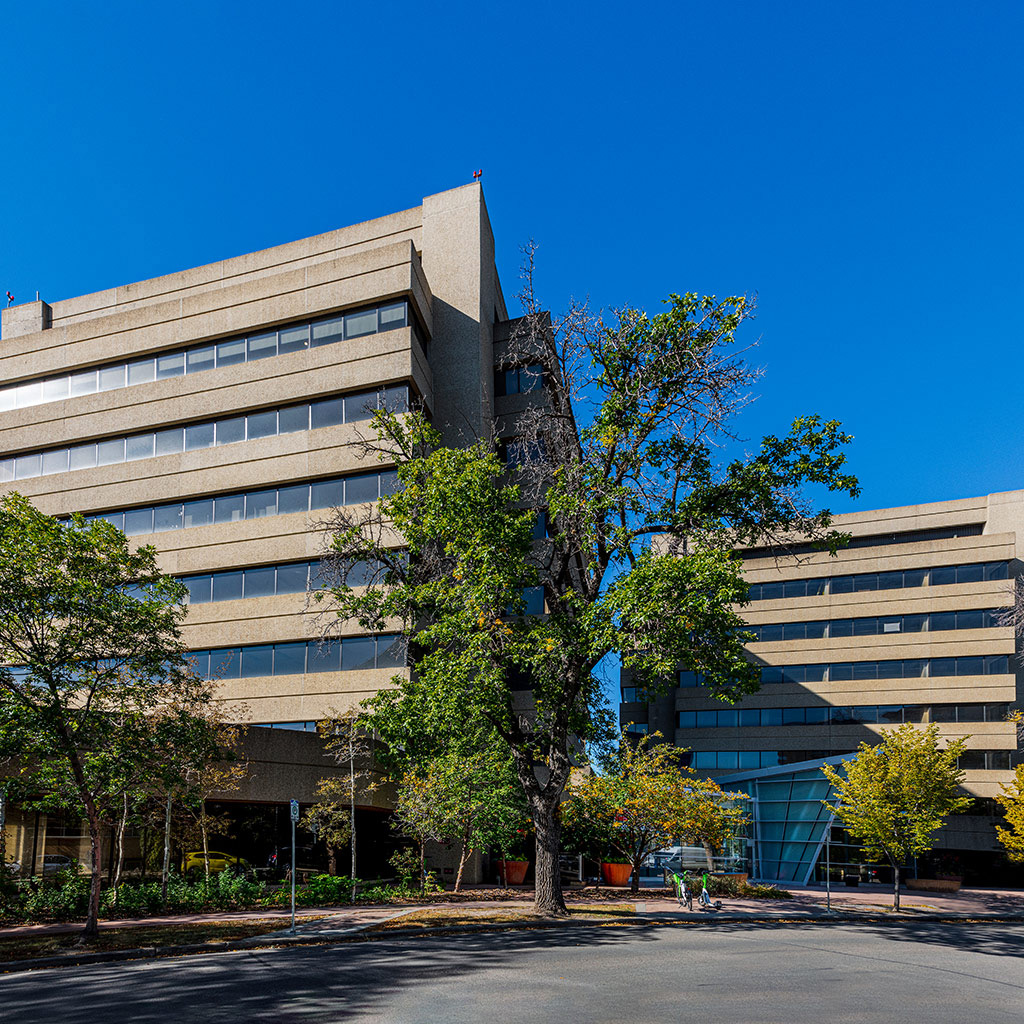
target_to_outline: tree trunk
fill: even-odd
[[[708,872],[714,872],[713,849],[707,841],[703,841],[703,847],[705,852]]]
[[[352,890],[352,898],[354,903],[355,897],[356,864],[356,820],[355,809],[356,805],[355,792],[354,738],[351,725],[349,731],[350,775],[350,825],[351,839],[350,843],[351,859],[350,877],[353,883]]]
[[[546,794],[535,796],[531,801],[531,812],[536,835],[535,854],[535,911],[546,916],[569,916],[562,891],[559,860],[561,829],[561,823],[558,816],[558,793],[553,798]]]
[[[894,910],[898,912],[900,909],[900,874],[899,867],[893,860],[894,880]]]
[[[101,826],[97,809],[91,798],[85,801],[89,828],[92,877],[91,875],[87,920],[81,936],[83,940],[90,940],[98,937],[98,920],[102,879],[101,875],[102,849]]]
[[[116,854],[116,862],[112,885],[116,895],[120,883],[123,870],[124,856],[124,837],[128,812],[128,795],[126,790],[123,794],[123,804],[122,813],[118,822],[115,842]]]
[[[147,880],[147,870],[149,838],[149,827],[143,824],[140,834],[140,851],[141,857],[140,884],[145,884]],[[148,819],[148,809],[146,813]]]
[[[420,846],[420,882],[421,894],[425,892],[426,883],[425,862],[425,841],[421,841]]]
[[[172,794],[168,791],[166,803],[164,830],[164,844],[161,881],[162,895],[162,901],[166,906],[169,875],[170,848],[171,826]]]
[[[460,857],[458,869],[454,887],[454,892],[460,892],[462,879],[465,865],[471,852],[468,841],[464,840],[461,847]]]
[[[7,796],[6,783],[0,787],[0,872],[6,871],[6,826]]]
[[[328,860],[328,874],[333,877],[337,872],[337,864],[336,849],[333,845],[329,844],[327,846]]]
[[[204,802],[201,806],[199,821],[201,833],[204,863],[204,876],[207,881],[209,880],[210,872],[207,825]],[[294,864],[291,869],[294,871]]]
[[[639,893],[639,884],[640,870],[642,858],[638,858],[633,861],[632,868],[630,888],[631,893]]]

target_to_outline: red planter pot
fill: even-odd
[[[499,870],[504,880],[506,885],[519,885],[523,883],[529,866],[529,861],[511,861],[499,860]]]
[[[632,872],[632,866],[629,864],[619,864],[607,863],[601,862],[601,868],[602,876],[606,884],[613,886],[627,886]]]

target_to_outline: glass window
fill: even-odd
[[[766,642],[780,641],[784,639],[786,630],[781,624],[772,624],[760,626],[758,630],[759,634],[759,641]]]
[[[778,708],[762,708],[760,714],[761,718],[760,723],[761,727],[774,727],[781,726],[782,722],[782,710]]]
[[[984,627],[985,613],[981,610],[972,610],[959,611],[956,615],[956,629],[979,629]]]
[[[98,519],[106,522],[123,532],[124,520],[124,514],[121,512],[111,512],[95,517]]]
[[[185,433],[184,446],[186,451],[206,448],[214,446],[214,435],[215,429],[213,423],[193,424],[185,427]]]
[[[805,715],[804,708],[782,708],[782,725],[805,724]]]
[[[238,416],[217,421],[215,425],[215,438],[217,446],[244,441],[246,429],[246,416]]]
[[[849,707],[832,707],[829,709],[830,715],[830,721],[834,724],[845,724],[853,721],[853,709]]]
[[[984,705],[978,704],[965,704],[958,707],[957,717],[958,722],[967,723],[985,722]]]
[[[956,567],[939,567],[931,569],[930,576],[930,586],[948,585],[956,582]]]
[[[8,459],[0,460],[0,482],[12,482],[15,478],[15,461],[12,457]]]
[[[829,636],[833,638],[842,637],[848,637],[853,635],[853,631],[854,625],[853,620],[834,620],[829,625]]]
[[[717,762],[717,756],[715,752],[703,751],[693,751],[693,768],[700,770],[712,770],[716,768]]]
[[[17,406],[21,408],[32,406],[38,404],[42,401],[42,390],[41,383],[37,381],[18,385],[16,394]]]
[[[378,474],[379,478],[381,496],[385,496],[396,493],[399,488],[398,474],[396,470],[387,470]]]
[[[277,567],[276,592],[282,594],[306,592],[307,586],[307,580],[309,567],[307,562],[292,564]]]
[[[848,576],[836,577],[831,580],[829,586],[829,593],[834,594],[853,593],[853,577]]]
[[[877,591],[879,579],[877,574],[865,574],[853,577],[853,588],[854,592],[862,592]]]
[[[41,471],[43,475],[48,475],[67,471],[69,463],[69,453],[68,449],[58,449],[58,450],[42,453],[42,464]]]
[[[760,752],[756,751],[738,751],[738,765],[741,770],[757,769],[760,765]]]
[[[307,512],[309,508],[309,485],[299,485],[295,486],[283,487],[278,489],[278,506],[279,514],[286,514],[298,512]]]
[[[273,596],[276,591],[274,567],[262,567],[244,570],[244,597],[249,598],[254,597]]]
[[[179,427],[158,431],[155,435],[156,442],[155,446],[156,456],[183,452],[184,438],[184,429]]]
[[[214,345],[210,345],[190,350],[186,354],[186,373],[193,373],[211,369],[215,366],[216,356],[216,349]]]
[[[379,485],[377,473],[371,474],[362,474],[348,477],[345,482],[345,504],[349,505],[359,503],[376,501],[378,497],[378,489]]]
[[[1004,580],[1008,578],[1008,562],[996,562],[994,563],[988,563],[983,566],[983,570],[984,580]]]
[[[407,322],[406,315],[406,304],[405,301],[379,307],[379,316],[380,330],[385,331],[406,326]]]
[[[237,364],[245,361],[245,338],[236,338],[219,342],[216,346],[216,366],[221,367]]]
[[[126,438],[126,461],[132,461],[140,459],[153,457],[155,452],[155,434],[144,434]]]
[[[409,392],[406,386],[385,388],[380,394],[380,407],[394,413],[409,412]]]
[[[853,619],[853,636],[861,636],[874,635],[879,632],[879,620],[871,618]]]
[[[338,425],[344,422],[343,400],[339,397],[311,402],[310,413],[310,422],[313,429]]]
[[[849,663],[832,664],[829,668],[829,679],[832,681],[853,680],[853,665]]]
[[[279,410],[278,425],[278,432],[282,434],[308,430],[310,419],[310,406],[302,405],[286,407]]]
[[[738,766],[738,752],[718,752],[717,759],[717,768],[723,770],[735,770]]]
[[[65,376],[54,378],[42,381],[42,397],[43,401],[51,401],[60,400],[68,397],[69,393],[69,378]]]
[[[1007,655],[994,655],[984,657],[985,666],[984,670],[985,674],[996,675],[1009,674],[1009,659]]]
[[[920,632],[926,629],[928,622],[928,615],[924,614],[916,614],[912,615],[904,615],[902,618],[902,632]]]
[[[344,317],[345,325],[345,335],[346,339],[354,338],[376,333],[377,329],[377,310],[372,310],[348,314]]]
[[[904,659],[902,663],[902,668],[903,678],[916,678],[925,676],[927,665],[927,661],[923,659]]]
[[[798,581],[788,581],[783,584],[783,596],[786,598],[806,597],[806,581],[800,580]]]
[[[278,348],[279,354],[305,350],[309,341],[309,324],[303,324],[280,329]]]
[[[156,357],[156,379],[164,379],[179,376],[184,373],[184,353],[179,352],[162,355]]]
[[[277,331],[271,331],[247,337],[247,361],[252,361],[276,355],[277,349]]]
[[[153,381],[155,378],[155,358],[145,358],[130,362],[127,366],[127,381],[128,385],[134,385]]]
[[[213,574],[213,582],[212,587],[213,601],[237,600],[243,597],[243,574],[240,570],[232,572],[222,572]]]
[[[897,679],[903,677],[903,662],[900,660],[886,660],[877,663],[877,677],[881,679]]]
[[[942,658],[938,659],[931,659],[929,669],[929,675],[934,677],[941,676],[951,676],[955,674],[955,659],[951,658]]]
[[[930,709],[928,706],[913,705],[911,706],[904,706],[903,711],[903,721],[906,723],[918,723],[926,721],[927,716]]]
[[[810,622],[805,624],[805,637],[809,639],[825,638],[827,622]]]
[[[718,716],[717,725],[721,728],[732,728],[738,726],[738,712],[733,709],[724,709],[718,711]]]
[[[154,532],[158,533],[166,531],[180,529],[182,525],[182,508],[181,504],[157,506],[154,510]]]
[[[344,397],[344,414],[345,422],[359,422],[372,418],[378,406],[377,394],[373,393],[359,393]]]
[[[184,526],[187,528],[211,525],[214,521],[214,499],[202,499],[184,503]]]
[[[717,711],[713,710],[703,710],[696,713],[696,722],[697,728],[713,728],[717,726]]]
[[[183,581],[187,587],[189,592],[188,597],[188,604],[208,603],[211,599],[212,587],[212,578],[208,575],[204,575],[186,579]]]
[[[375,660],[376,642],[373,637],[365,638],[347,638],[342,641],[341,662],[341,669],[345,671],[371,669],[375,667]]]
[[[305,670],[305,664],[307,645],[303,643],[274,644],[274,675],[290,675],[303,674]]]
[[[194,651],[187,654],[186,659],[186,664],[195,675],[202,679],[210,679],[210,651]]]
[[[343,316],[312,324],[312,335],[310,347],[316,347],[341,341],[343,334]]]
[[[809,707],[805,709],[805,720],[806,724],[827,724],[829,716],[829,708],[825,707]]]
[[[337,642],[326,645],[321,645],[316,642],[310,642],[307,646],[308,651],[307,656],[308,672],[339,671],[341,664],[341,645]]]
[[[16,387],[7,387],[0,390],[0,411],[7,411],[16,408]]]
[[[260,518],[277,514],[277,492],[275,488],[266,490],[246,493],[246,519]]]
[[[241,663],[241,649],[236,647],[216,650],[211,651],[211,672],[214,678],[235,679],[240,677]]]
[[[241,521],[244,517],[244,509],[245,499],[244,495],[231,495],[214,498],[215,522],[219,524],[224,523]]]
[[[72,396],[77,396],[95,393],[97,389],[97,371],[94,369],[80,372],[71,375],[70,380],[70,392]]]
[[[128,536],[135,536],[153,532],[153,522],[154,518],[152,507],[127,511],[125,515],[124,533]]]
[[[344,486],[341,480],[318,481],[310,486],[310,508],[315,510],[341,506],[344,502]]]
[[[762,599],[767,600],[777,600],[783,597],[783,583],[766,583],[762,585]]]
[[[928,571],[923,568],[918,570],[905,570],[903,573],[903,587],[908,588],[924,586]]]
[[[1009,713],[1009,705],[998,703],[996,704],[989,704],[985,705],[985,721],[992,722],[999,722],[1006,721]]]
[[[119,463],[125,461],[125,438],[121,438],[97,442],[97,465],[101,466]]]
[[[853,707],[852,712],[853,720],[857,722],[870,723],[877,723],[878,719],[878,708],[874,706]]]
[[[678,686],[683,688],[698,687],[697,674],[691,671],[681,671],[678,675]]]
[[[817,664],[805,666],[804,682],[824,681],[828,666],[824,664]]]
[[[377,658],[376,663],[378,668],[402,668],[406,666],[406,644],[403,637],[382,635],[377,638]]]
[[[956,673],[958,676],[973,675],[980,675],[984,674],[984,659],[981,657],[958,657],[956,660]]]
[[[125,387],[126,366],[123,364],[113,366],[103,367],[98,370],[98,390],[103,391]]]
[[[956,721],[956,712],[957,710],[955,705],[935,705],[931,707],[930,721],[936,723],[952,723]]]
[[[759,727],[761,716],[759,709],[741,709],[738,713],[738,723],[740,727]]]
[[[958,768],[965,770],[976,770],[985,768],[985,754],[981,751],[973,751],[967,750],[958,759]]]
[[[762,684],[771,684],[783,682],[784,675],[782,667],[774,666],[762,666],[760,676]]]
[[[857,662],[852,664],[852,676],[854,680],[878,679],[878,665],[873,662]]]
[[[957,567],[956,572],[956,583],[966,583],[981,582],[984,578],[984,567],[980,564],[966,565]]]
[[[256,645],[242,649],[241,669],[241,678],[249,678],[273,675],[273,645]]]
[[[695,728],[696,722],[696,713],[692,711],[683,711],[678,713],[678,728]]]
[[[1011,766],[1011,755],[1009,751],[991,751],[986,754],[987,762],[987,767],[991,770],[1008,770]]]
[[[881,723],[887,723],[898,724],[903,722],[903,708],[900,704],[899,706],[880,706],[877,708],[878,720]]]
[[[262,412],[252,413],[247,416],[247,438],[251,440],[275,435],[277,431],[277,410],[267,410]]]

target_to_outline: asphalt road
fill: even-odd
[[[353,1020],[404,1022],[550,1022],[554,1024],[698,1021],[706,1024],[837,1022],[1020,1023],[1024,1018],[1024,924],[947,924],[927,922],[870,925],[784,926],[722,921],[714,927],[594,928],[586,930],[475,934],[201,956],[155,961],[65,968],[0,977],[0,1021],[141,1022],[218,1024],[239,1021],[310,1022]]]

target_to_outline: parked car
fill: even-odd
[[[208,855],[209,859],[209,870],[211,874],[219,873],[230,868],[240,870],[247,874],[251,873],[251,868],[248,862],[243,858],[238,856],[210,850]],[[182,866],[183,875],[200,875],[205,873],[204,857],[203,850],[186,852],[183,857]]]
[[[81,873],[84,869],[80,861],[70,856],[52,854],[54,855],[45,855],[43,859],[42,873],[44,876],[55,874],[60,872]]]

